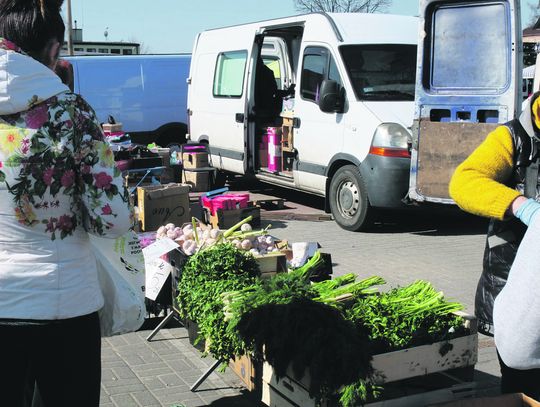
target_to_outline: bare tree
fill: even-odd
[[[392,2],[392,0],[294,0],[295,7],[298,11],[307,12],[318,12],[322,11],[327,12],[356,12],[373,13],[381,11],[385,11]]]
[[[150,46],[147,44],[143,42],[139,42],[135,36],[129,36],[127,42],[135,43],[139,43],[139,54],[152,54],[153,52]]]

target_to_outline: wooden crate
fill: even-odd
[[[460,313],[465,318],[465,326],[470,329],[470,334],[447,341],[382,354],[374,355],[372,362],[377,383],[385,385],[385,391],[390,385],[389,398],[365,405],[372,407],[415,407],[472,396],[475,392],[475,385],[472,381],[472,372],[477,361],[478,337],[475,317]],[[263,401],[266,405],[278,407],[287,406],[316,407],[315,400],[309,397],[309,376],[305,375],[302,379],[296,380],[290,372],[278,381],[271,366],[265,362],[263,366]],[[400,395],[400,391],[405,395]]]
[[[258,255],[254,256],[259,266],[260,271],[262,277],[268,277],[277,273],[282,272],[287,272],[287,259],[285,253],[279,252],[272,252],[264,255]]]
[[[252,391],[258,391],[261,389],[262,381],[262,362],[254,360],[248,354],[236,357],[229,362],[229,366],[231,369],[243,383],[247,390]]]
[[[209,158],[207,152],[184,152],[182,156],[182,164],[185,169],[195,169],[207,167],[209,166]]]
[[[282,151],[292,151],[294,147],[293,135],[294,135],[293,118],[283,118],[282,133]]]
[[[210,187],[211,173],[206,171],[191,171],[188,169],[184,169],[182,172],[182,182],[190,186],[192,192],[203,192],[208,191]]]
[[[209,217],[208,222],[215,228],[228,229],[249,216],[253,217],[252,221],[248,223],[255,229],[260,227],[260,206],[247,206],[249,207],[231,210],[225,210],[217,209],[215,215],[211,215],[207,212]]]
[[[366,407],[418,407],[433,405],[431,404],[458,400],[474,396],[476,392],[476,383],[470,381],[462,382],[456,378],[444,376],[441,372],[425,376],[393,382],[385,386],[385,395],[383,399],[365,404]],[[266,405],[272,407],[338,407],[339,403],[337,397],[330,400],[324,400],[318,405],[315,399],[310,397],[304,380],[295,380],[291,374],[277,380],[273,373],[272,367],[265,363],[263,367],[262,386],[262,402]]]
[[[266,362],[264,362],[262,372],[262,402],[269,407],[289,407],[293,406],[306,407],[318,407],[316,400],[310,397],[307,389],[308,387],[303,379],[299,381],[293,378],[293,374],[289,372],[286,376],[279,379],[275,376],[273,368]],[[327,405],[323,402],[320,406],[324,407]]]

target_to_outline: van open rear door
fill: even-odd
[[[409,195],[412,200],[422,202],[453,203],[448,193],[448,184],[455,169],[485,138],[494,127],[515,117],[520,109],[521,93],[522,47],[519,0],[476,0],[472,1],[432,0],[420,0],[420,31],[418,51],[414,123]]]

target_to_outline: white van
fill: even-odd
[[[262,181],[327,197],[327,207],[342,228],[355,231],[369,226],[377,208],[400,208],[408,187],[410,160],[410,129],[413,119],[418,20],[412,17],[377,14],[347,13],[339,14],[313,13],[304,15],[204,31],[197,36],[193,49],[188,91],[189,133],[193,141],[208,142],[213,166],[222,171],[240,174],[253,174]],[[272,68],[278,87],[284,90],[295,84],[294,105],[289,99],[281,116],[278,108],[270,114],[259,107],[255,96],[260,86],[266,86],[257,62],[261,54],[266,65]],[[283,150],[271,148],[271,154],[280,155],[282,165],[279,170],[269,169],[264,156],[264,135],[267,127],[278,127],[292,122],[292,137],[283,138]]]
[[[134,142],[146,144],[154,141],[162,146],[185,143],[187,128],[187,81],[191,56],[184,53],[176,55],[153,55],[113,56],[104,55],[63,57],[73,65],[75,93],[81,94],[95,110],[100,121],[105,123],[109,115],[113,116],[117,122],[122,122],[124,131],[128,132]]]

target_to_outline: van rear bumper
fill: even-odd
[[[397,208],[406,206],[401,200],[407,195],[409,185],[410,159],[406,158],[387,157],[369,154],[360,166],[360,171],[366,185],[370,203],[373,207],[388,208]]]

